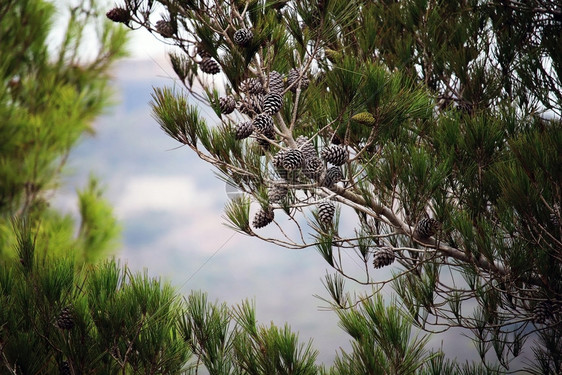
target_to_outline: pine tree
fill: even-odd
[[[14,221],[14,230],[17,237],[16,251],[20,260],[2,259],[0,266],[0,341],[0,374],[83,374],[92,373],[115,374],[119,373],[150,374],[162,373],[179,374],[190,358],[190,348],[179,335],[178,327],[183,317],[181,299],[171,286],[149,277],[145,274],[137,274],[113,260],[109,260],[85,267],[79,267],[71,253],[66,249],[66,256],[60,254],[53,241],[46,245],[33,229],[31,220],[22,219]]]
[[[77,260],[90,262],[103,257],[114,247],[119,228],[111,208],[102,195],[103,189],[94,177],[78,194],[80,222],[77,226],[69,216],[48,207],[47,197],[58,186],[61,173],[71,150],[81,138],[94,132],[92,121],[108,106],[110,97],[108,69],[117,58],[124,56],[125,30],[95,17],[98,10],[80,6],[72,8],[60,44],[55,46],[51,32],[56,10],[52,4],[41,0],[7,0],[0,5],[0,32],[2,36],[0,74],[2,85],[0,92],[0,149],[0,259],[16,256],[13,250],[15,238],[11,229],[11,218],[25,216],[41,229],[37,236],[57,242],[68,244]],[[85,32],[90,35],[89,43],[98,43],[99,51],[87,60],[83,58],[84,44],[82,36]],[[123,9],[111,14],[122,23]],[[78,225],[78,236],[74,235]]]
[[[532,371],[556,374],[562,367],[558,341],[549,338],[562,336],[557,318],[536,322],[533,308],[542,301],[557,305],[562,299],[562,246],[559,214],[562,201],[562,104],[562,12],[555,1],[479,1],[421,2],[413,0],[368,2],[335,0],[199,2],[172,0],[161,1],[169,19],[178,20],[177,37],[170,39],[194,65],[201,61],[196,52],[203,50],[217,61],[222,73],[213,80],[196,69],[184,69],[179,76],[189,92],[196,91],[196,82],[207,96],[202,105],[213,103],[216,90],[224,81],[238,102],[262,100],[270,87],[270,74],[284,78],[274,86],[284,103],[273,117],[274,132],[265,149],[253,146],[253,140],[234,140],[230,125],[258,117],[264,109],[261,104],[215,119],[219,126],[208,126],[188,97],[163,87],[154,91],[153,111],[165,133],[194,150],[229,180],[236,181],[247,197],[230,203],[226,213],[231,225],[245,234],[259,236],[260,229],[250,230],[248,215],[251,205],[263,203],[267,185],[281,177],[287,181],[289,190],[306,194],[289,194],[283,205],[271,204],[270,210],[305,216],[315,234],[312,243],[300,224],[266,240],[285,247],[298,248],[314,245],[338,275],[348,276],[341,254],[354,247],[366,271],[361,283],[381,287],[390,283],[381,272],[372,273],[370,263],[380,247],[392,250],[397,276],[392,283],[399,299],[420,329],[439,332],[458,325],[473,333],[482,361],[491,360],[506,370],[524,347],[535,354]],[[307,178],[308,168],[292,157],[286,164],[283,155],[295,155],[299,135],[312,141],[333,177]],[[339,232],[337,219],[332,230],[314,225],[314,210],[305,210],[326,198],[339,203],[347,224],[355,223],[353,233]],[[138,1],[124,1],[133,23],[150,28],[144,18]],[[242,28],[252,30],[252,40],[242,49],[231,36]],[[538,331],[540,339],[536,345],[525,339]],[[298,234],[291,243],[284,235],[294,229]],[[360,296],[363,302],[377,297]],[[440,366],[452,365],[441,359]]]

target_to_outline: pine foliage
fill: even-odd
[[[336,359],[334,367],[339,374],[413,374],[436,354],[426,353],[425,345],[430,337],[412,337],[411,322],[395,306],[385,307],[381,297],[377,296],[362,303],[360,309],[339,311],[342,327],[353,339],[353,351],[352,355],[344,354]]]
[[[33,226],[39,228],[38,235],[49,242],[72,246],[75,258],[88,262],[102,258],[112,249],[118,231],[113,214],[94,178],[86,188],[78,194],[81,227],[76,237],[75,220],[50,208],[47,198],[58,186],[60,177],[71,150],[82,137],[95,132],[91,122],[109,105],[108,69],[117,58],[124,56],[124,46],[127,40],[124,30],[96,16],[100,11],[90,4],[85,4],[72,8],[60,35],[62,39],[56,45],[52,27],[58,11],[52,3],[40,0],[8,1],[0,5],[0,35],[2,35],[0,73],[1,84],[0,95],[0,187],[0,258],[15,257],[13,246],[16,240],[11,229],[11,218],[27,216]],[[83,57],[85,45],[83,37],[84,33],[89,33],[89,43],[99,49],[87,58]],[[113,17],[123,23],[123,9],[112,13]]]
[[[177,329],[181,317],[180,298],[169,285],[150,278],[145,274],[134,274],[128,268],[113,261],[107,261],[85,268],[76,267],[73,257],[50,256],[50,249],[42,250],[28,222],[22,222],[14,229],[20,239],[17,251],[22,261],[4,260],[0,268],[0,337],[3,343],[0,349],[2,373],[57,374],[60,368],[68,368],[71,374],[100,373],[106,374],[129,373],[178,373],[188,361],[190,354],[189,348],[179,336]]]

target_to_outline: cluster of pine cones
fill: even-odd
[[[274,117],[282,108],[284,100],[283,95],[289,91],[305,90],[311,83],[302,70],[294,68],[284,75],[274,70],[262,77],[248,77],[237,86],[238,96],[229,95],[219,98],[218,105],[222,115],[228,115],[237,110],[251,119],[238,123],[233,130],[235,139],[241,140],[254,136],[256,142],[263,151],[271,151],[276,140],[276,133]],[[321,186],[331,187],[344,178],[340,166],[347,162],[349,156],[346,148],[339,145],[331,145],[323,149],[319,156],[313,141],[304,136],[300,136],[295,140],[297,147],[278,151],[273,158],[273,166],[279,178],[270,185],[268,192],[269,203],[279,203],[286,197],[292,184],[305,178]],[[199,66],[202,72],[209,74],[217,74],[220,70],[218,63],[202,50],[198,48],[197,52],[201,59]],[[256,214],[252,222],[253,228],[262,228],[273,221],[274,213],[271,207],[262,207]],[[334,203],[324,200],[318,206],[318,219],[323,224],[331,223],[335,212]],[[234,32],[232,39],[234,43],[243,48],[251,45],[253,36],[252,29],[243,28]],[[332,164],[330,168],[326,168],[326,163]]]
[[[272,143],[277,139],[273,117],[281,110],[284,101],[283,96],[288,91],[295,93],[308,87],[310,82],[304,71],[293,67],[285,76],[277,71],[272,71],[262,77],[250,77],[242,81],[237,88],[238,100],[232,95],[220,97],[218,104],[222,115],[229,115],[236,110],[252,119],[238,124],[233,131],[236,139],[241,140],[254,135],[256,141],[264,151],[271,151]],[[349,156],[346,148],[339,145],[331,145],[324,148],[319,156],[312,141],[303,136],[296,138],[297,148],[279,151],[273,158],[273,165],[280,179],[274,182],[268,192],[269,203],[280,203],[288,193],[290,184],[303,176],[322,186],[331,187],[344,178],[340,166],[347,162]],[[220,73],[221,69],[220,64],[200,45],[196,45],[198,59],[197,63],[201,72],[212,75]],[[254,34],[251,28],[240,28],[231,35],[232,42],[241,48],[246,48],[252,45]],[[318,204],[318,219],[321,224],[326,225],[331,224],[335,211],[335,205],[329,201],[324,201]],[[270,206],[257,211],[252,224],[256,228],[262,228],[274,220],[274,212]],[[123,8],[114,8],[105,14],[112,21],[128,24],[130,18],[129,11]],[[173,37],[176,31],[168,21],[160,20],[155,25],[154,30],[167,39]],[[332,164],[328,169],[326,163]]]

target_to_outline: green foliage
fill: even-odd
[[[98,10],[90,3],[72,8],[60,44],[54,45],[52,31],[56,10],[53,4],[40,0],[8,1],[0,6],[0,32],[2,36],[0,72],[0,116],[3,120],[0,125],[0,223],[1,258],[15,255],[10,245],[16,241],[10,230],[12,218],[26,216],[41,237],[47,238],[53,251],[75,247],[76,260],[93,261],[104,256],[117,232],[115,221],[110,209],[93,186],[79,194],[82,228],[76,238],[73,219],[48,207],[48,196],[58,185],[60,176],[71,150],[84,135],[93,133],[92,122],[109,104],[108,69],[117,58],[124,56],[125,35],[124,30],[95,18]],[[83,58],[86,32],[91,36],[89,42],[96,48],[87,61]]]
[[[246,233],[251,232],[250,225],[249,213],[250,207],[250,201],[246,196],[241,195],[234,198],[229,202],[227,204],[225,208],[225,216],[229,223],[228,226],[235,230]]]
[[[81,221],[78,235],[78,239],[82,249],[82,253],[87,263],[91,263],[95,260],[102,259],[111,249],[115,248],[113,242],[119,234],[120,229],[111,207],[103,198],[101,189],[98,182],[94,177],[90,177],[88,186],[83,190],[78,192]]]
[[[395,305],[385,307],[381,297],[377,297],[365,300],[359,309],[338,311],[341,321],[341,325],[345,331],[349,333],[354,340],[352,345],[354,350],[352,355],[344,355],[336,360],[335,367],[342,373],[402,374],[413,374],[427,362],[431,357],[424,349],[429,337],[425,337],[420,339],[411,337],[411,321],[397,309]]]
[[[73,258],[64,256],[52,257],[48,250],[42,251],[37,238],[26,222],[21,222],[14,228],[19,239],[17,250],[22,262],[4,260],[0,268],[0,332],[2,363],[2,373],[56,373],[63,362],[67,363],[73,373],[133,374],[162,373],[179,373],[190,356],[189,349],[180,337],[177,330],[181,315],[181,299],[169,285],[150,278],[146,274],[133,274],[128,268],[113,261],[102,262],[97,265],[76,269]],[[60,325],[61,313],[66,307],[70,311],[71,328]]]
[[[417,338],[411,336],[411,323],[405,315],[401,314],[395,305],[385,306],[380,297],[363,304],[361,309],[348,310],[339,312],[342,327],[348,332],[353,340],[351,353],[342,352],[331,368],[327,369],[314,365],[317,353],[312,347],[310,341],[306,344],[299,343],[297,335],[291,332],[288,326],[280,328],[273,325],[267,326],[258,324],[253,303],[246,301],[230,309],[225,304],[209,303],[206,295],[199,292],[193,292],[187,299],[186,313],[180,324],[181,335],[190,346],[206,369],[212,374],[319,374],[323,373],[336,374],[406,374],[428,369],[438,355],[428,352],[425,348],[429,337]]]
[[[310,340],[307,344],[299,344],[297,334],[293,333],[286,324],[282,329],[272,325],[268,327],[257,325],[254,314],[255,307],[246,301],[235,310],[235,318],[241,329],[234,342],[234,350],[237,361],[245,372],[249,374],[266,374],[275,373],[286,374],[290,373],[299,374],[318,374],[318,368],[315,364],[317,352],[312,349]]]
[[[381,297],[367,298],[355,309],[344,302],[339,305],[345,308],[339,311],[340,324],[352,339],[351,352],[342,351],[330,368],[319,367],[315,362],[318,354],[311,342],[301,343],[297,335],[286,325],[282,327],[258,324],[254,304],[247,301],[231,308],[222,303],[210,303],[206,294],[194,291],[183,300],[169,284],[142,273],[134,273],[126,266],[110,260],[80,268],[75,267],[75,259],[63,256],[53,257],[50,250],[43,247],[27,221],[21,220],[13,224],[18,241],[17,252],[22,261],[4,260],[0,268],[0,335],[1,373],[57,373],[66,365],[71,373],[112,374],[161,374],[198,373],[203,366],[210,374],[312,374],[438,374],[436,368],[460,369],[464,367],[453,362],[439,363],[441,355],[426,351],[429,336],[413,336],[411,319],[393,302],[387,307]],[[327,276],[327,285],[335,281],[334,298],[345,300],[343,277]],[[487,373],[483,367],[478,367],[479,373]]]
[[[187,105],[187,99],[182,96],[176,96],[170,89],[156,89],[153,95],[154,105],[156,118],[163,130],[179,142],[196,146],[198,124],[200,120],[198,111],[196,107]]]
[[[317,351],[313,349],[312,342],[302,343],[286,324],[283,328],[258,324],[253,303],[246,301],[232,308],[223,303],[210,303],[205,293],[193,292],[183,300],[169,284],[140,273],[135,273],[113,260],[78,268],[73,257],[51,256],[52,252],[42,245],[26,219],[14,223],[15,235],[18,239],[17,252],[22,261],[4,260],[0,269],[0,335],[1,373],[57,373],[64,363],[72,373],[113,374],[164,374],[196,373],[201,365],[211,374],[332,374],[365,373],[364,367],[355,359],[369,360],[371,367],[382,373],[401,374],[424,368],[433,355],[425,351],[428,336],[420,339],[410,337],[411,323],[395,306],[385,307],[381,298],[367,299],[360,310],[340,311],[341,326],[354,338],[353,351],[337,359],[333,368],[326,370],[316,365]],[[343,294],[343,279],[341,285],[336,293]]]

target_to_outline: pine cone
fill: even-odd
[[[220,97],[219,100],[219,105],[221,113],[226,115],[231,113],[235,110],[236,106],[236,102],[234,98],[231,96],[228,96],[224,97]]]
[[[56,325],[59,329],[66,330],[71,330],[74,326],[74,320],[71,308],[67,306],[67,307],[63,308],[58,316],[56,321]]]
[[[62,375],[71,375],[72,373],[70,365],[68,361],[62,361],[59,366],[59,374]]]
[[[266,226],[272,222],[274,218],[274,212],[271,208],[266,211],[260,209],[256,214],[253,221],[252,225],[257,229],[261,228]]]
[[[441,225],[438,221],[432,218],[422,218],[417,224],[414,232],[414,236],[419,239],[423,240],[428,239],[436,233],[440,229]]]
[[[378,248],[374,255],[373,260],[373,262],[374,268],[378,269],[384,267],[393,263],[395,259],[395,257],[393,249],[389,247],[380,247],[382,248]]]
[[[268,198],[270,203],[276,203],[282,201],[286,196],[288,192],[288,183],[284,180],[277,180],[279,181],[275,181],[268,191]]]
[[[66,361],[62,361],[59,366],[59,374],[62,375],[71,375],[71,369],[69,363]]]
[[[116,7],[107,12],[106,15],[107,18],[114,22],[121,23],[127,23],[130,19],[130,15],[129,11],[125,9],[120,7]]]
[[[544,324],[553,317],[553,307],[550,301],[542,301],[538,302],[533,310],[533,320],[537,323]]]
[[[287,84],[292,92],[296,92],[297,91],[297,87],[300,85],[301,90],[305,90],[308,86],[310,82],[308,78],[303,75],[300,79],[300,83],[299,81],[300,71],[296,69],[291,69],[288,74],[287,79]]]
[[[343,56],[343,55],[341,52],[333,50],[333,49],[326,48],[324,49],[326,57],[332,62],[336,62],[342,60]]]
[[[204,73],[211,74],[211,75],[218,74],[220,71],[220,67],[218,63],[213,59],[208,57],[204,57],[206,58],[202,58],[201,63],[200,61],[199,66]]]
[[[271,127],[272,128],[267,128],[263,133],[259,131],[259,135],[260,135],[268,139],[266,139],[259,137],[256,139],[258,144],[266,151],[270,149],[271,145],[271,143],[267,140],[274,140],[275,138],[275,132],[273,128]]]
[[[264,98],[263,112],[273,115],[280,111],[283,101],[282,96],[276,93],[268,93]]]
[[[275,155],[274,156],[272,160],[272,163],[278,175],[283,179],[287,179],[288,175],[287,171],[283,168],[283,160],[285,156],[285,152],[286,151],[282,150]]]
[[[252,123],[248,121],[249,122],[243,122],[237,125],[235,131],[235,138],[238,140],[244,139],[248,137],[253,133],[254,129]]]
[[[285,170],[290,171],[301,168],[303,166],[304,160],[303,154],[300,150],[296,149],[286,150],[282,162],[282,166]]]
[[[172,25],[168,22],[164,20],[160,20],[156,22],[155,28],[157,32],[165,38],[172,38],[175,32],[175,31]]]
[[[305,159],[309,159],[318,158],[318,156],[314,145],[312,141],[308,141],[310,140],[305,136],[301,135],[295,140],[296,143],[298,148],[303,152]]]
[[[285,86],[284,82],[283,75],[276,71],[273,71],[268,74],[267,81],[267,86],[270,94],[271,93],[275,93],[280,95],[283,93]]]
[[[250,29],[244,28],[242,29],[236,30],[233,35],[233,39],[234,43],[240,46],[247,46],[251,41],[253,37],[253,33]]]
[[[261,82],[258,78],[254,77],[255,78],[250,78],[243,80],[240,84],[239,89],[243,92],[250,94],[263,94],[264,92],[263,86]]]
[[[211,58],[212,56],[205,48],[201,43],[198,43],[196,46],[196,52],[202,59]]]
[[[371,113],[367,112],[361,112],[361,113],[354,115],[351,119],[361,124],[371,126],[375,124],[375,119],[373,115]]]
[[[326,171],[326,174],[324,179],[322,183],[322,186],[330,188],[343,179],[343,174],[340,168],[335,166],[330,168]]]
[[[330,145],[326,147],[321,151],[321,157],[326,161],[336,166],[342,165],[347,161],[349,156],[347,150],[343,146],[335,145]]]
[[[333,202],[329,200],[324,200],[318,204],[318,218],[320,222],[326,225],[331,225],[335,212],[335,206]]]
[[[317,157],[307,158],[305,156],[305,162],[302,171],[305,176],[311,179],[318,181],[321,179],[325,171],[324,165],[322,161]]]
[[[283,162],[286,152],[285,150],[280,150],[273,156],[272,163],[275,168],[283,168]]]
[[[239,107],[239,111],[244,114],[251,116],[262,113],[263,103],[263,97],[260,93],[255,95],[250,95],[243,99]]]
[[[272,130],[274,134],[274,123],[273,119],[270,115],[265,113],[261,113],[255,117],[252,123],[255,130],[263,134],[271,134]]]

